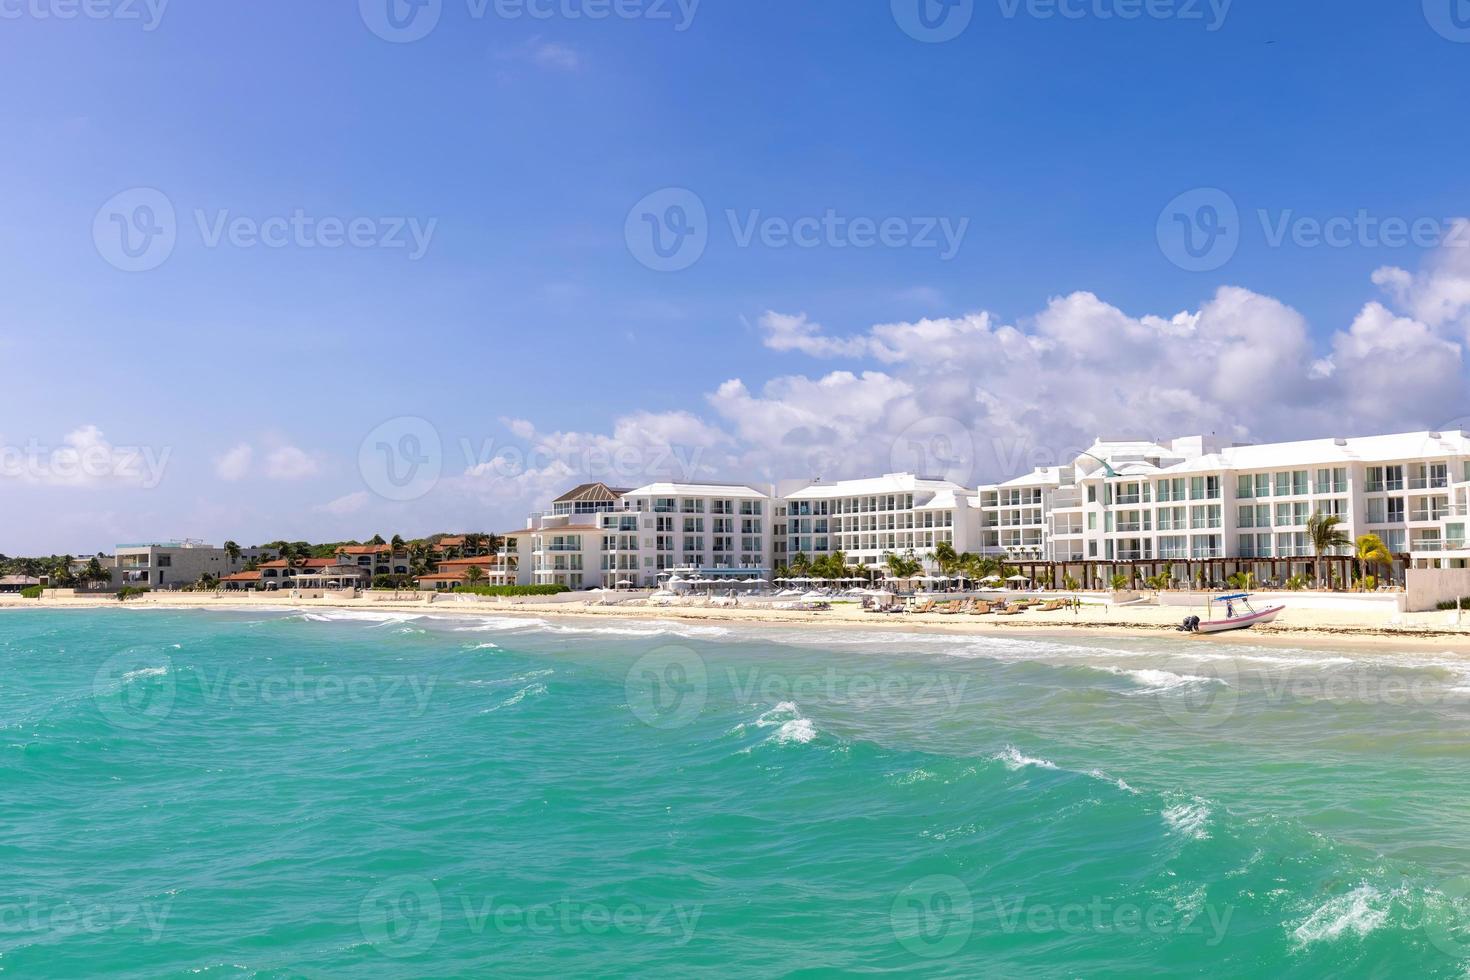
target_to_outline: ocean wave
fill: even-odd
[[[458,627],[454,628],[454,632],[505,632],[538,629],[549,625],[546,621],[536,618],[500,617],[484,617],[474,619],[475,625]]]
[[[1302,946],[1325,940],[1336,940],[1348,933],[1361,937],[1380,927],[1388,918],[1391,905],[1398,892],[1385,893],[1365,882],[1346,894],[1332,898],[1311,912],[1291,933]]]
[[[540,696],[548,693],[547,686],[539,682],[522,688],[513,695],[495,706],[486,709],[481,713],[489,713],[519,704],[528,697]]]
[[[690,638],[715,638],[728,635],[731,631],[723,627],[705,626],[692,626],[673,623],[635,621],[626,625],[614,626],[583,626],[564,624],[545,624],[542,631],[559,634],[586,635],[631,636],[642,637],[668,635]]]
[[[1001,752],[992,757],[993,760],[1001,762],[1011,771],[1018,771],[1027,767],[1034,767],[1043,769],[1054,770],[1058,769],[1056,764],[1048,760],[1026,756],[1013,746],[1006,746]]]
[[[1226,684],[1224,680],[1219,678],[1188,674],[1180,674],[1165,670],[1144,668],[1134,669],[1103,665],[1099,665],[1092,668],[1117,676],[1122,677],[1144,688],[1146,692],[1159,692],[1187,686],[1214,683]]]
[[[1191,800],[1169,807],[1162,811],[1162,817],[1171,829],[1187,837],[1202,840],[1209,838],[1208,825],[1212,812],[1207,802],[1197,797]]]
[[[142,668],[124,673],[119,679],[120,685],[126,685],[135,680],[150,677],[165,676],[169,670],[169,666],[157,666],[153,667]]]

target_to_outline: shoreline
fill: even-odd
[[[701,606],[594,605],[577,601],[549,602],[494,600],[443,600],[328,597],[248,599],[191,593],[151,593],[121,602],[109,595],[32,600],[9,595],[0,596],[0,610],[124,609],[189,610],[241,612],[333,610],[414,614],[444,618],[464,617],[565,618],[581,621],[648,620],[759,628],[812,627],[875,632],[1052,639],[1180,637],[1175,627],[1186,611],[1183,607],[1135,606],[1088,606],[1079,613],[1063,610],[1010,617],[928,614],[879,615],[839,606],[823,611]],[[1445,613],[1409,614],[1404,625],[1389,625],[1373,614],[1300,609],[1287,612],[1288,621],[1215,636],[1191,634],[1189,640],[1202,643],[1250,643],[1259,645],[1445,652],[1470,648],[1470,624],[1456,628]]]

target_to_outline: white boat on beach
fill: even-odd
[[[1283,605],[1270,606],[1257,610],[1250,604],[1250,593],[1237,593],[1231,595],[1216,597],[1211,600],[1211,619],[1203,621],[1191,615],[1180,629],[1197,634],[1209,634],[1248,629],[1260,624],[1273,622],[1284,609]],[[1225,616],[1219,620],[1212,617],[1218,603],[1224,603]]]

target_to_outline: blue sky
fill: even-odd
[[[891,468],[914,432],[967,444],[944,468],[970,482],[1005,476],[1107,430],[1182,435],[1183,426],[1258,438],[1439,426],[1468,412],[1462,359],[1470,275],[1448,220],[1468,213],[1465,115],[1470,41],[1448,0],[1387,4],[1070,0],[1065,18],[1044,0],[968,0],[949,15],[970,21],[954,39],[929,44],[905,33],[920,3],[622,1],[627,16],[591,17],[600,0],[505,1],[442,0],[428,35],[405,43],[378,36],[388,0],[319,3],[96,0],[89,18],[67,0],[9,0],[0,7],[7,218],[0,226],[0,366],[6,389],[0,493],[28,518],[0,525],[0,553],[91,551],[122,541],[187,536],[248,541],[513,527],[528,505],[561,483],[604,477],[628,484],[665,475],[794,477]],[[439,440],[438,478],[410,500],[394,500],[358,459],[368,432],[402,417],[426,418]],[[704,208],[704,251],[678,272],[647,268],[635,205],[651,194],[653,221],[666,219],[671,187]],[[113,214],[136,218],[142,188],[172,207],[174,246],[152,269],[123,271]],[[1179,267],[1167,204],[1196,223],[1221,192],[1238,217],[1202,272]],[[298,212],[313,230],[324,219],[360,222],[362,245],[327,248],[316,229],[266,247],[251,233]],[[784,243],[783,227],[830,213],[845,223],[804,248]],[[58,474],[53,455],[68,444],[101,453],[104,473]],[[1309,221],[1352,219],[1341,248],[1315,242]],[[861,247],[851,221],[891,224],[890,244]],[[1416,243],[1383,242],[1381,221],[1421,222]],[[153,480],[121,460],[135,447],[165,461]],[[475,468],[464,443],[512,453],[503,465]],[[240,218],[240,235],[210,236]]]

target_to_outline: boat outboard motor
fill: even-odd
[[[1180,626],[1176,628],[1177,631],[1186,632],[1198,632],[1200,621],[1200,616],[1192,615],[1185,618]]]

